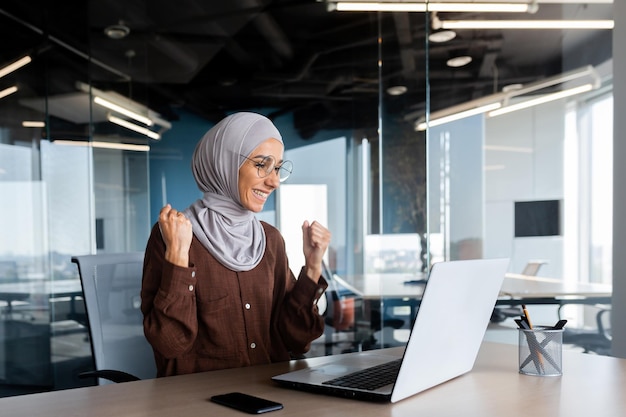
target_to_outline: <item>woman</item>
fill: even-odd
[[[280,134],[269,118],[253,113],[236,113],[225,118],[207,132],[197,146],[192,159],[192,171],[203,196],[181,213],[167,204],[161,211],[147,244],[141,296],[145,335],[154,349],[158,377],[289,360],[291,356],[307,352],[311,342],[323,333],[323,319],[318,313],[317,302],[328,285],[321,276],[322,259],[330,241],[330,232],[318,222],[304,221],[302,227],[305,264],[296,280],[289,268],[284,241],[278,230],[255,217],[254,213],[261,211],[268,197],[291,172],[291,163],[283,160],[283,142]]]

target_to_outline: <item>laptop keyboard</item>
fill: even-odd
[[[323,382],[323,384],[328,385],[337,386],[345,388],[354,388],[366,390],[375,390],[383,386],[394,383],[398,374],[402,360],[398,359],[375,366]]]

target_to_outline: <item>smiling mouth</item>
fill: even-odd
[[[264,200],[266,200],[269,195],[269,193],[263,192],[259,190],[252,190],[255,195],[263,199]]]

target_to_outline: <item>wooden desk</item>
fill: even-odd
[[[444,416],[485,417],[495,416],[520,417],[536,416],[557,417],[585,416],[622,417],[626,409],[626,398],[623,394],[623,388],[626,384],[626,360],[567,351],[563,352],[563,377],[537,377],[518,374],[517,347],[512,345],[483,343],[474,371],[395,404],[379,404],[307,393],[279,387],[269,379],[273,375],[312,364],[330,361],[333,357],[322,357],[298,361],[118,384],[67,390],[0,399],[1,414],[14,417],[48,416],[52,417],[77,416],[107,417],[114,416],[133,417],[137,416],[168,417],[244,416],[245,414],[208,402],[210,396],[231,391],[240,391],[278,401],[284,404],[284,409],[268,416],[332,417],[386,417]]]

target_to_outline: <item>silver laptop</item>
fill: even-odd
[[[279,384],[291,388],[358,399],[396,402],[466,373],[472,369],[499,293],[509,263],[509,259],[483,259],[435,263],[431,269],[417,315],[406,348],[395,357],[378,350],[330,356],[328,362],[318,366],[290,372],[272,377]],[[380,373],[384,370],[387,375],[379,383],[363,382],[362,373]]]

